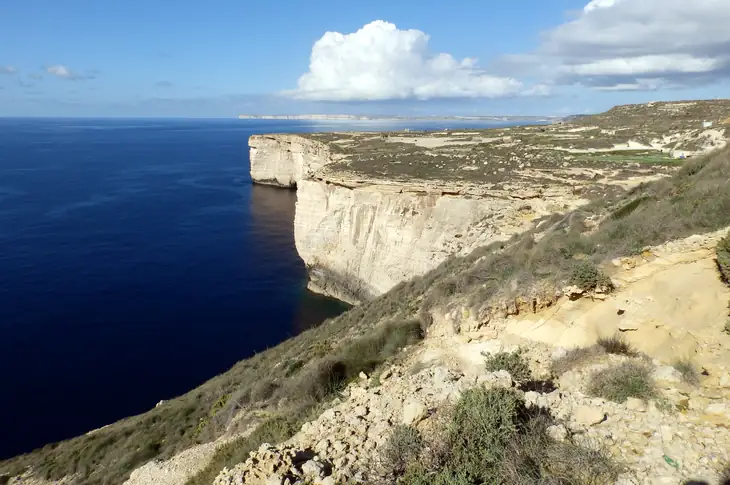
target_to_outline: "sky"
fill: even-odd
[[[403,115],[562,115],[599,112],[618,104],[730,96],[730,0],[461,0],[369,0],[365,2],[278,0],[0,0],[0,116],[68,116],[233,117],[239,114],[300,114],[309,113]]]

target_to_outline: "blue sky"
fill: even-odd
[[[228,117],[242,113],[261,114],[310,113],[444,114],[521,114],[554,115],[599,111],[618,104],[667,99],[727,97],[730,93],[730,3],[726,0],[537,0],[489,1],[371,0],[364,2],[277,0],[257,2],[238,0],[97,0],[0,0],[0,116],[175,116]]]

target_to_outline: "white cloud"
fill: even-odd
[[[299,78],[297,89],[284,93],[300,99],[320,100],[329,101],[450,98],[459,97],[500,97],[518,94],[523,91],[523,84],[514,78],[490,75],[477,67],[477,61],[473,58],[457,59],[446,53],[431,53],[428,48],[429,36],[420,30],[399,30],[394,24],[379,20],[369,23],[355,33],[343,34],[336,32],[326,32],[312,47],[309,71]]]
[[[17,73],[17,69],[13,66],[0,66],[0,75],[2,74],[11,75]]]
[[[71,80],[81,80],[92,79],[95,77],[93,73],[81,74],[71,70],[66,66],[61,64],[57,65],[47,66],[45,69],[46,72],[51,75],[62,79]]]
[[[563,84],[578,83],[602,89],[655,89],[659,86],[686,86],[710,82],[730,77],[730,6],[730,0],[591,0],[576,18],[545,33],[537,51],[528,55],[511,57],[512,64],[531,65],[541,75]]]

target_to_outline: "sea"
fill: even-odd
[[[180,395],[242,360],[348,309],[345,304],[306,291],[306,270],[294,246],[293,227],[296,192],[251,184],[247,140],[251,134],[283,132],[362,131],[479,128],[506,125],[479,121],[296,121],[217,119],[0,119],[0,417],[0,460],[47,444],[69,438],[154,407],[157,402]]]

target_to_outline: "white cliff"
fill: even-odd
[[[508,239],[511,235],[524,229],[537,214],[546,214],[557,208],[556,204],[543,199],[525,200],[490,197],[470,197],[432,193],[404,191],[393,186],[373,185],[351,188],[321,181],[302,180],[298,186],[295,222],[295,239],[297,250],[309,269],[310,289],[353,303],[383,294],[400,282],[422,274],[437,266],[452,254],[467,254],[477,247],[495,241]]]
[[[252,179],[256,183],[286,187],[296,187],[297,183],[304,178],[311,176],[324,165],[332,161],[330,151],[325,144],[296,135],[255,135],[249,138],[250,152],[250,171]]]

